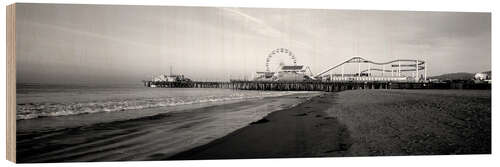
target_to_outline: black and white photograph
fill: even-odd
[[[182,6],[15,3],[7,8],[7,45],[8,81],[13,99],[7,99],[8,118],[12,123],[12,128],[10,160],[19,163],[138,161],[209,160],[288,158],[407,156],[436,155],[492,155],[492,14],[487,12],[412,11],[285,8]]]

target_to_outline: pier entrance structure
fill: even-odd
[[[380,63],[365,59],[361,57],[354,57],[350,59],[330,68],[323,71],[315,75],[314,78],[324,81],[388,81],[411,82],[425,82],[427,79],[427,75],[426,62],[422,60],[404,59],[399,59]],[[357,73],[351,74],[345,73],[344,67],[349,64],[357,64]]]

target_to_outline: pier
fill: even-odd
[[[309,67],[304,65],[297,65],[297,61],[294,53],[285,48],[279,48],[272,51],[266,58],[266,71],[256,72],[256,76],[251,80],[237,80],[231,79],[227,82],[205,81],[194,81],[181,75],[162,75],[155,77],[150,81],[143,81],[145,87],[174,88],[218,88],[244,90],[279,91],[321,91],[332,92],[356,89],[491,89],[491,83],[477,82],[473,80],[458,80],[432,81],[427,78],[427,68],[426,61],[417,59],[397,59],[384,62],[377,62],[359,57],[354,57],[329,68],[315,75],[311,71]],[[271,64],[273,58],[281,55],[288,58],[291,64],[286,65],[281,61],[278,70],[272,71]],[[345,66],[353,64],[357,66],[357,73],[350,73],[344,70]],[[362,69],[362,65],[368,67]]]
[[[333,92],[356,89],[491,89],[491,84],[483,83],[457,82],[435,83],[411,82],[380,82],[376,81],[368,82],[352,82],[343,81],[339,82],[331,81],[288,82],[264,81],[241,81],[219,82],[201,82],[197,81],[189,82],[157,82],[147,81],[143,84],[148,87],[169,88],[221,88],[226,89],[249,90],[274,91],[318,91]]]

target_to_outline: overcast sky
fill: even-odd
[[[251,77],[254,72],[265,70],[266,56],[276,48],[289,48],[296,56],[298,64],[309,66],[315,74],[355,56],[379,62],[384,62],[399,58],[427,60],[429,76],[455,72],[478,72],[491,70],[491,13],[420,12],[298,9],[230,8],[196,7],[122,6],[70,5],[19,4],[16,6],[17,82],[57,83],[124,83],[150,79],[152,75],[169,72],[171,66],[174,73],[182,73],[195,80],[225,80],[244,76]]]

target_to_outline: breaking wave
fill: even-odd
[[[129,99],[108,100],[102,101],[80,102],[54,103],[56,102],[25,103],[17,104],[17,120],[36,119],[34,118],[48,117],[74,115],[83,114],[88,114],[100,112],[116,112],[128,110],[132,110],[152,108],[184,105],[204,103],[215,102],[220,102],[234,100],[238,100],[255,98],[272,97],[292,94],[295,92],[265,92],[267,93],[253,94],[238,93],[224,96],[199,96],[193,97],[189,96],[179,97],[165,97],[151,98]]]

